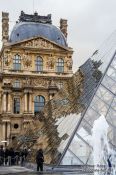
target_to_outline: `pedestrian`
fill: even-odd
[[[4,164],[4,154],[3,145],[1,145],[0,148],[0,166]]]
[[[9,153],[9,149],[6,147],[4,151],[5,164],[6,166],[8,163],[8,159]]]
[[[24,166],[24,149],[21,149],[20,152],[20,162],[21,166]]]
[[[25,164],[28,153],[28,150],[25,148],[21,150],[20,153],[21,165],[22,166],[26,165]]]
[[[110,154],[107,160],[108,166],[108,170],[110,174],[112,166],[111,161],[111,156]]]
[[[25,147],[24,150],[24,157],[25,161],[28,155],[28,151]]]
[[[18,150],[16,150],[15,153],[15,164],[18,165],[20,160],[20,154]]]
[[[9,150],[9,156],[10,160],[9,165],[14,165],[15,163],[15,153],[13,148],[11,147]]]
[[[43,164],[44,160],[43,151],[42,149],[39,149],[36,154],[36,159],[37,167],[37,171],[43,171]]]

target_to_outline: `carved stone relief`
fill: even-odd
[[[37,39],[35,40],[29,41],[21,45],[21,46],[28,47],[42,48],[51,49],[53,49],[53,44],[51,44],[51,43],[46,41],[42,39]]]
[[[25,86],[29,86],[33,85],[32,78],[31,80],[28,76],[24,81],[23,79],[23,85]]]
[[[32,65],[32,61],[31,56],[29,56],[28,52],[27,54],[23,54],[23,62],[24,68],[28,68],[27,69],[31,67]]]
[[[11,50],[7,50],[4,54],[3,61],[4,59],[4,64],[7,66],[9,66],[11,62],[13,56],[11,52],[9,51]]]
[[[3,81],[3,85],[11,85],[12,84],[10,79],[4,79]]]
[[[49,83],[49,81],[41,79],[33,79],[32,82],[33,86],[40,87],[48,87]]]
[[[67,60],[66,63],[69,70],[71,70],[72,69],[73,61],[71,60]]]
[[[55,61],[53,57],[49,57],[47,61],[47,65],[48,69],[54,69]]]

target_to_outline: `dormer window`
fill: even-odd
[[[13,69],[16,70],[21,70],[21,59],[20,55],[16,54],[13,59]]]
[[[64,72],[64,60],[61,58],[59,58],[56,64],[56,70],[59,74],[60,73]]]
[[[43,59],[41,57],[37,57],[35,61],[35,70],[38,72],[42,72],[43,70]]]

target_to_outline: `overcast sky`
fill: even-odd
[[[74,71],[89,58],[92,54],[101,44],[116,28],[116,0],[0,0],[0,12],[4,11],[9,12],[10,16],[10,31],[12,30],[13,26],[18,19],[21,10],[22,10],[26,13],[32,14],[34,12],[32,11],[36,11],[41,15],[46,15],[51,13],[52,14],[52,18],[53,24],[59,27],[59,22],[60,18],[64,18],[68,20],[68,45],[73,48],[74,52],[73,57],[73,69]],[[0,26],[0,41],[1,41],[1,24]],[[1,12],[0,14],[0,22],[1,20]],[[0,42],[0,46],[1,46],[1,42]]]

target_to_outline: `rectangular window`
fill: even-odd
[[[16,80],[13,85],[14,88],[20,88],[20,81]]]
[[[38,72],[42,72],[43,70],[43,59],[39,57],[37,57],[35,61],[35,70]]]
[[[58,84],[58,88],[61,89],[63,88],[63,82],[59,82]]]
[[[21,70],[21,64],[19,63],[14,63],[14,67],[13,65],[14,69],[15,70]]]
[[[21,59],[20,54],[19,56],[18,54],[14,56],[13,61],[13,69],[16,70],[21,70]]]
[[[15,114],[19,114],[20,112],[20,98],[14,98],[14,112]]]

